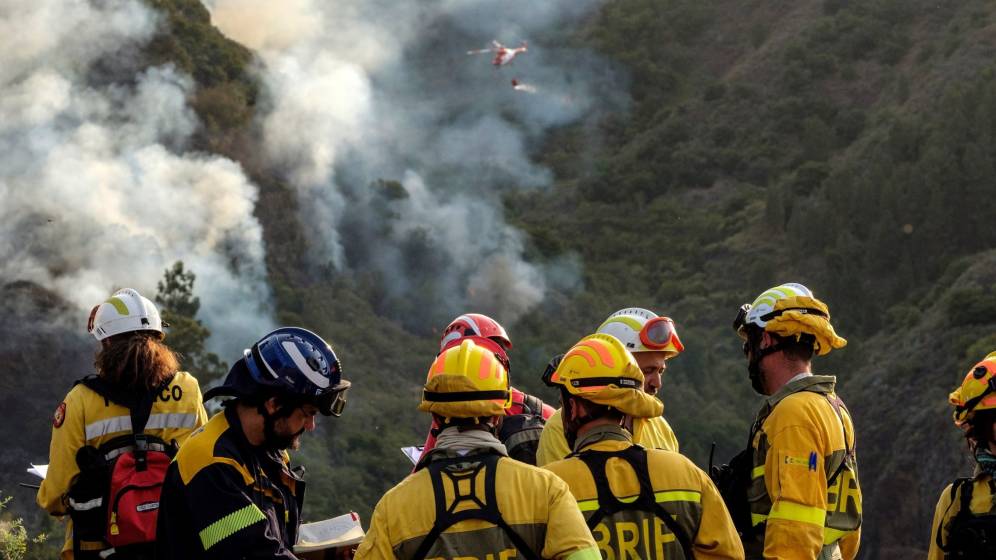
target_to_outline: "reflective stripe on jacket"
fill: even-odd
[[[661,449],[675,452],[679,452],[679,445],[673,430],[663,417],[655,417],[647,419],[640,418],[634,419],[634,434],[633,438],[636,443],[648,449]],[[558,409],[547,421],[541,435],[537,451],[537,466],[544,466],[548,464],[565,458],[571,453],[564,434],[563,422],[561,416],[562,409]]]
[[[117,437],[130,433],[131,425],[130,412],[126,407],[110,402],[83,384],[78,384],[71,389],[59,407],[59,416],[53,424],[47,475],[42,482],[36,497],[38,505],[53,515],[65,515],[68,511],[68,492],[79,472],[76,457],[78,450],[87,445],[98,447]],[[193,431],[206,423],[207,416],[202,403],[202,395],[196,378],[185,372],[177,372],[169,387],[155,401],[144,432],[168,442],[182,443]],[[61,558],[72,559],[72,527],[67,517],[66,539]]]
[[[744,559],[743,548],[725,505],[715,486],[707,475],[681,454],[662,450],[647,450],[647,464],[655,499],[678,523],[690,540],[694,557],[698,559]],[[603,558],[682,558],[682,551],[674,535],[656,515],[646,512],[624,510],[602,519],[592,531]],[[600,507],[595,480],[588,467],[580,458],[573,456],[550,464],[545,467],[566,481],[587,519]],[[620,451],[633,446],[630,433],[617,426],[601,426],[592,430],[579,441],[578,451]],[[612,457],[606,464],[606,476],[613,494],[621,501],[634,500],[640,492],[640,486],[632,467],[622,459]]]
[[[543,559],[600,560],[594,541],[565,483],[551,473],[502,456],[495,466],[498,509],[505,522]],[[355,556],[357,560],[410,559],[435,523],[436,507],[430,475],[427,469],[420,469],[387,492],[375,507],[369,529]],[[467,519],[459,522],[444,531],[430,549],[427,558],[452,558],[504,559],[520,557],[505,532],[494,524],[478,519]],[[473,480],[474,495],[483,502],[485,473],[481,471]],[[455,498],[452,482],[444,477],[445,496],[449,507]],[[472,451],[467,457],[468,471],[479,462]],[[470,478],[461,487],[461,494],[470,493]],[[462,511],[472,506],[468,500],[455,511]]]
[[[755,422],[760,424],[753,441],[754,456],[751,485],[747,492],[754,526],[764,525],[763,558],[793,559],[812,558],[832,553],[832,549],[839,546],[842,558],[848,560],[856,557],[860,536],[862,501],[854,449],[854,428],[847,409],[839,405],[840,416],[831,402],[839,402],[834,392],[835,377],[813,375],[794,380],[767,399]],[[838,473],[832,485],[828,489],[828,480]]]
[[[211,418],[203,429],[193,434],[181,448],[169,469],[162,493],[158,522],[156,557],[161,560],[227,559],[232,558],[293,559],[292,546],[296,542],[305,483],[290,471],[286,454],[253,446],[246,440],[235,405]]]

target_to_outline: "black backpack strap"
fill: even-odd
[[[657,515],[675,536],[682,549],[685,558],[693,558],[691,542],[689,536],[676,520],[656,500],[655,493],[650,479],[647,452],[640,445],[634,445],[626,449],[614,452],[596,451],[583,451],[575,455],[584,462],[590,471],[596,485],[598,508],[587,521],[589,529],[593,530],[603,518],[625,510],[643,511]],[[635,473],[640,487],[640,493],[635,501],[624,503],[612,493],[606,472],[607,461],[612,458],[618,458],[627,462]]]
[[[146,453],[150,438],[143,433],[151,415],[151,411],[159,394],[169,387],[175,376],[170,376],[154,389],[137,394],[109,382],[97,375],[90,375],[79,380],[74,384],[83,384],[106,399],[129,409],[131,421],[131,439],[133,444],[137,470],[141,471],[146,469]]]
[[[943,525],[947,514],[954,502],[959,490],[961,490],[960,507],[959,511],[955,514],[955,519],[971,516],[970,505],[973,492],[974,482],[972,478],[958,478],[953,482],[951,487],[949,504],[937,527],[935,541],[938,548],[944,552],[948,552],[951,550],[950,543],[946,546],[942,541]]]
[[[500,527],[509,537],[520,554],[529,560],[541,560],[520,535],[506,523],[498,509],[496,493],[496,468],[501,456],[493,452],[479,457],[471,458],[464,457],[432,461],[426,468],[432,483],[436,510],[435,521],[429,533],[424,537],[412,558],[416,560],[424,560],[430,549],[444,531],[460,521],[471,519],[480,519]],[[476,482],[478,475],[484,469],[485,499],[484,503],[477,497]],[[443,475],[451,480],[454,491],[454,500],[447,508]],[[477,459],[476,465],[467,470],[456,472],[448,468],[460,464],[466,464]],[[457,507],[468,501],[474,503],[477,508],[456,512]],[[460,483],[464,480],[469,480],[469,489],[467,494],[460,494]]]

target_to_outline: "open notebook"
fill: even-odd
[[[355,545],[361,542],[365,534],[361,526],[359,515],[353,512],[317,522],[302,524],[299,531],[298,541],[294,548],[294,553],[302,553]]]

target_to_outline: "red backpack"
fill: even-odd
[[[171,383],[171,378],[154,391],[144,395],[129,395],[96,376],[90,376],[79,381],[108,400],[129,408],[133,433],[115,438],[97,448],[85,445],[76,455],[81,474],[69,492],[70,514],[74,523],[74,553],[77,560],[92,558],[151,558],[156,532],[160,496],[167,469],[176,451],[176,446],[144,433],[153,404],[159,393]]]

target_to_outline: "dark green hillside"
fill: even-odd
[[[996,283],[990,249],[996,246],[996,228],[987,225],[994,212],[993,83],[994,14],[991,3],[889,2],[655,2],[631,0],[611,3],[579,35],[628,66],[635,104],[630,114],[600,122],[597,135],[589,124],[556,132],[540,157],[559,171],[560,181],[550,192],[508,198],[508,210],[531,235],[538,256],[576,250],[583,258],[586,291],[568,309],[549,309],[523,322],[533,340],[562,341],[546,335],[566,318],[593,324],[611,309],[634,302],[665,310],[679,321],[688,350],[673,363],[663,397],[686,452],[703,465],[712,440],[725,458],[741,444],[755,406],[729,325],[737,306],[772,284],[794,279],[808,284],[829,303],[840,331],[851,340],[848,348],[816,363],[816,370],[839,374],[843,394],[858,421],[866,520],[866,557],[901,558],[924,554],[933,506],[945,480],[970,471],[950,420],[945,397],[967,368],[996,346],[989,294]]]

